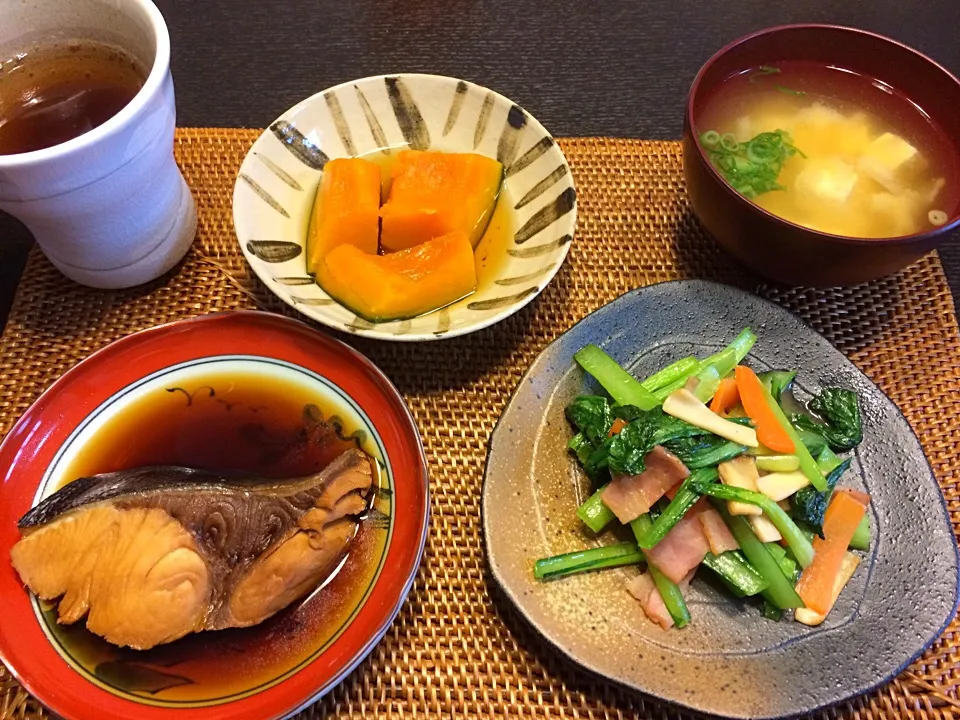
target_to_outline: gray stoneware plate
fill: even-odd
[[[895,676],[938,637],[957,609],[958,553],[942,495],[915,434],[892,401],[823,338],[780,307],[739,290],[706,281],[680,281],[656,285],[628,293],[584,319],[547,348],[530,367],[496,427],[490,442],[482,499],[487,552],[493,576],[524,617],[557,649],[592,672],[667,701],[715,715],[739,718],[773,718],[809,713],[872,689]],[[720,349],[747,325],[760,335],[748,362],[757,369],[799,368],[797,395],[805,400],[825,384],[846,387],[859,393],[864,420],[864,438],[842,483],[870,492],[874,536],[869,550],[826,623],[814,629],[786,619],[778,623],[762,619],[755,605],[740,604],[698,576],[687,595],[693,619],[687,629],[665,631],[648,621],[623,585],[636,569],[609,570],[546,582],[533,580],[534,559],[615,541],[612,536],[590,537],[573,512],[590,491],[588,480],[564,448],[572,433],[564,417],[564,406],[578,394],[599,392],[599,387],[576,366],[571,356],[588,342],[597,344],[641,377],[685,355],[705,356]]]

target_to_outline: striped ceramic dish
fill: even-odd
[[[555,275],[568,251],[575,227],[576,196],[567,161],[551,136],[529,113],[503,96],[469,82],[441,76],[404,74],[366,78],[334,87],[299,103],[280,117],[257,139],[241,166],[233,196],[234,225],[243,251],[253,270],[272,292],[302,313],[332,328],[379,339],[414,341],[457,336],[483,328],[509,316],[531,301]],[[372,324],[331,299],[306,272],[304,247],[310,213],[323,167],[330,158],[395,152],[404,147],[454,152],[474,152],[499,159],[506,168],[506,181],[498,205],[506,230],[503,241],[487,249],[498,256],[484,259],[490,271],[473,295],[438,311],[401,321]]]

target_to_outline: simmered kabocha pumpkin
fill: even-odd
[[[387,201],[381,210],[382,223],[381,244],[384,250],[390,252],[406,249],[453,231],[464,232],[474,248],[479,243],[493,215],[504,181],[504,166],[495,159],[468,153],[459,154],[424,151],[402,151],[393,165],[392,181]]]
[[[350,244],[341,244],[325,256],[324,289],[339,302],[368,320],[378,322],[414,317],[454,302],[474,292],[478,283],[472,245],[464,232],[456,231],[400,251],[383,255],[369,254]]]
[[[324,167],[312,213],[306,243],[306,265],[308,273],[315,275],[320,283],[324,285],[322,258],[339,245],[349,245],[364,253],[376,254],[378,249],[381,188],[380,169],[375,163],[357,158],[331,159]]]

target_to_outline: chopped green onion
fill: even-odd
[[[802,96],[806,95],[806,91],[797,90],[789,88],[779,85],[774,85],[774,88],[779,91],[786,94],[793,95]]]
[[[750,81],[754,82],[756,78],[767,75],[774,74],[778,74],[782,71],[774,66],[760,65],[757,70],[750,75]]]
[[[778,504],[763,494],[745,489],[727,485],[707,483],[700,483],[696,488],[699,492],[722,500],[743,502],[758,506],[764,512],[787,542],[801,566],[805,568],[812,562],[814,553],[812,546],[798,526]]]
[[[633,405],[644,411],[649,411],[660,404],[653,394],[598,346],[590,344],[586,346],[574,354],[574,358],[581,367],[598,381],[616,402],[621,405]]]
[[[616,518],[615,514],[604,504],[601,495],[604,488],[600,488],[583,503],[578,509],[576,513],[579,519],[591,530],[595,533],[599,533],[611,522]]]
[[[778,181],[779,175],[786,160],[799,152],[786,131],[778,129],[772,132],[761,133],[745,143],[739,143],[729,134],[721,136],[719,144],[708,145],[703,141],[704,132],[700,137],[711,163],[734,189],[746,197],[752,199],[763,193],[785,189]]]
[[[707,487],[718,479],[717,468],[709,467],[696,470],[682,483],[673,499],[662,513],[638,541],[639,546],[643,549],[649,549],[657,545],[699,499],[701,491],[697,489],[701,486]]]
[[[786,609],[804,607],[803,601],[796,592],[793,586],[781,570],[777,562],[764,544],[756,536],[743,516],[730,516],[725,502],[715,501],[714,505],[727,524],[747,559],[763,579],[768,582],[768,586],[761,594],[777,608]]]
[[[614,545],[573,552],[542,559],[536,561],[534,569],[534,575],[536,579],[549,579],[603,568],[637,564],[644,561],[643,553],[637,548],[636,544],[627,542]]]
[[[690,622],[691,616],[679,587],[668,578],[657,568],[648,562],[648,569],[671,617],[678,628],[682,628]],[[644,514],[629,523],[637,541],[651,528],[653,522],[649,514]]]
[[[719,146],[721,141],[721,135],[716,130],[709,130],[701,135],[700,140],[706,149],[713,149]]]
[[[721,136],[720,143],[721,148],[722,148],[728,152],[735,152],[739,149],[740,145],[733,133],[726,133]]]

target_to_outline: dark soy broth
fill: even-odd
[[[130,102],[143,85],[148,73],[140,62],[118,48],[91,41],[65,41],[22,50],[0,64],[0,155],[29,152],[54,146],[77,137],[106,122]]]
[[[704,102],[695,123],[698,137],[711,130],[742,145],[762,133],[785,131],[798,152],[786,159],[777,179],[782,188],[760,193],[752,200],[775,215],[821,231],[857,237],[893,237],[931,230],[956,215],[960,201],[960,170],[953,142],[933,120],[901,91],[878,80],[842,68],[809,62],[791,61],[753,68],[728,77]]]
[[[213,370],[181,384],[174,382],[152,390],[110,418],[63,472],[67,480],[98,473],[154,464],[172,464],[280,478],[294,477],[319,471],[343,451],[357,445],[382,462],[374,441],[363,428],[352,425],[344,409],[329,404],[319,392],[312,398],[301,383],[252,373]],[[132,694],[156,704],[214,704],[280,680],[316,654],[349,622],[380,570],[387,543],[392,501],[384,471],[380,473],[378,492],[340,568],[317,591],[254,627],[198,633],[144,652],[117,648],[86,630],[84,619],[70,626],[57,626],[55,606],[43,604],[47,627],[73,663],[94,681],[116,692]]]

